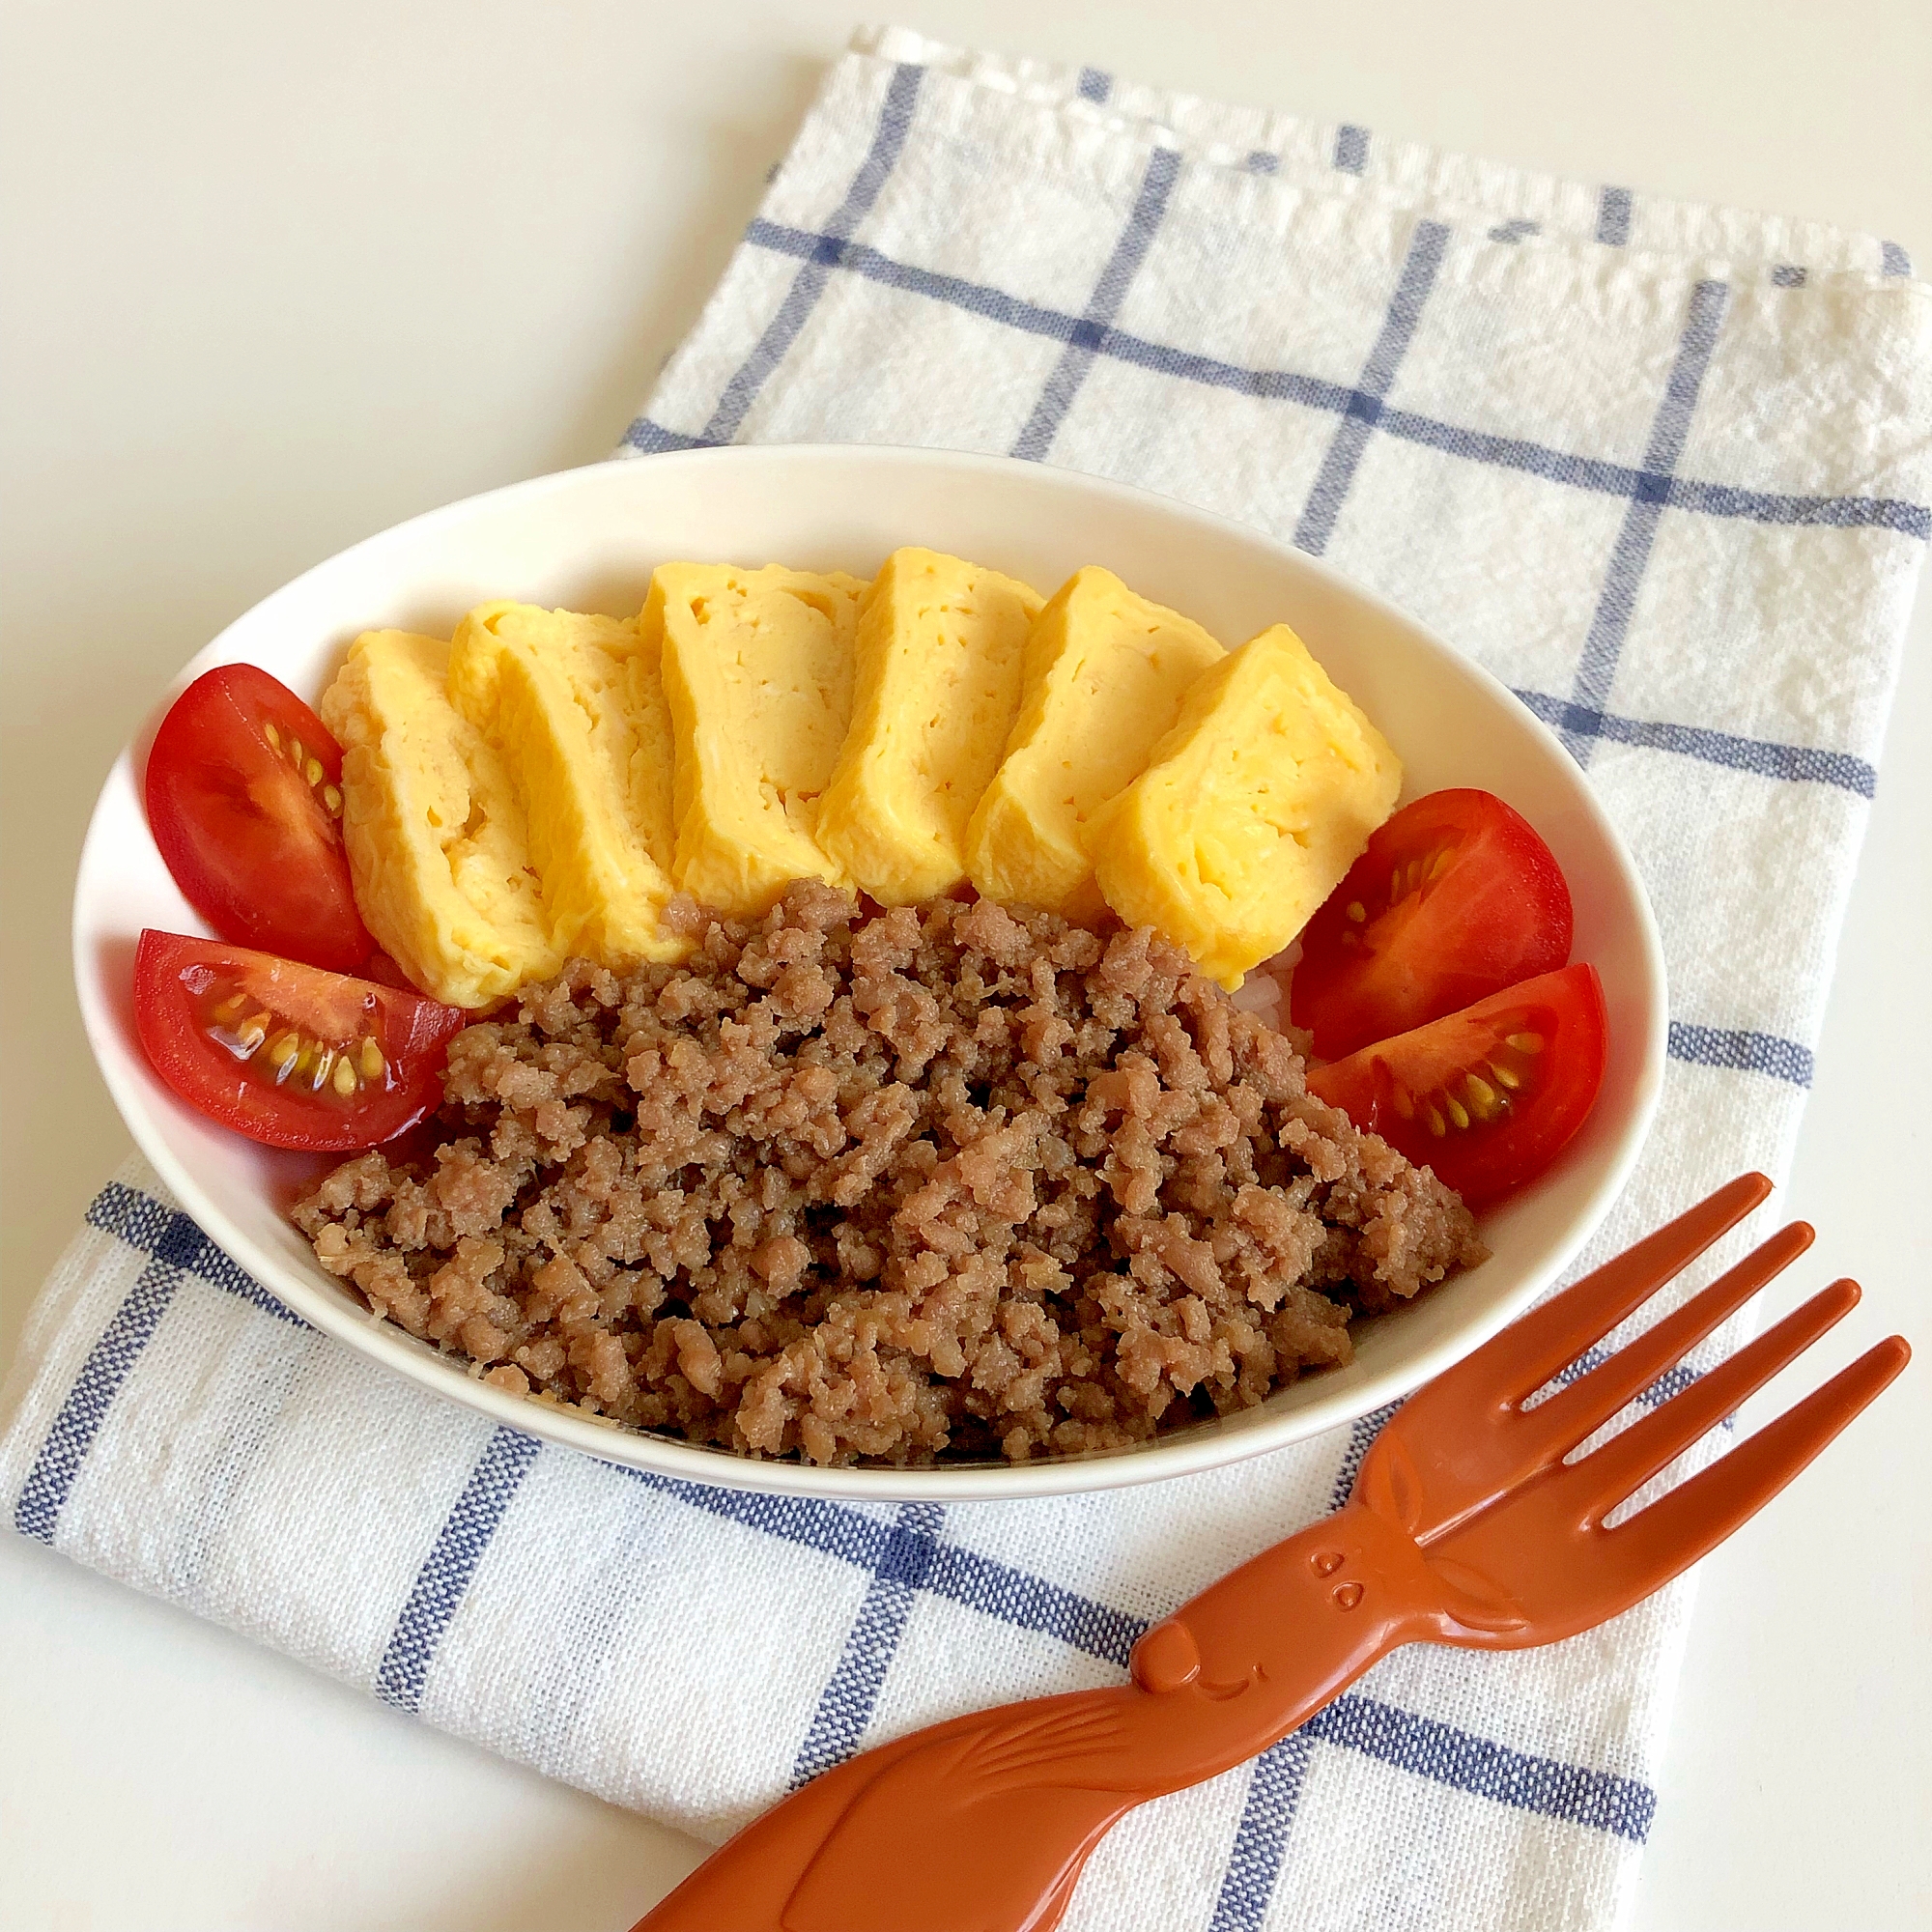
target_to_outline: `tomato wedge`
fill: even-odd
[[[1602,985],[1594,966],[1579,964],[1522,982],[1430,1024],[1382,1040],[1307,1074],[1307,1089],[1418,1164],[1426,1164],[1472,1208],[1489,1206],[1543,1172],[1587,1118],[1602,1083],[1606,1060],[1607,1023]]]
[[[350,971],[365,961],[375,946],[356,910],[340,822],[342,752],[314,712],[277,680],[252,665],[230,665],[209,671],[188,687],[164,718],[147,761],[146,801],[152,833],[182,893],[224,938],[332,970]]]
[[[1569,957],[1575,921],[1567,883],[1547,844],[1521,815],[1490,792],[1458,787],[1428,794],[1398,812],[1373,835],[1362,856],[1306,926],[1290,992],[1290,1018],[1313,1035],[1316,1053],[1328,1060],[1455,1011],[1507,986],[1564,966]]]
[[[448,1040],[470,1015],[410,991],[339,975],[217,941],[144,929],[137,946],[134,976],[136,1024],[143,1045],[156,1071],[179,1095],[211,1119],[269,1146],[339,1152],[376,1146],[412,1125],[440,1101]]]

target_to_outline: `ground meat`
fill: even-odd
[[[493,1385],[743,1453],[833,1463],[1028,1457],[1114,1447],[1260,1402],[1302,1372],[1350,1359],[1348,1322],[1483,1257],[1470,1215],[1452,1192],[1305,1092],[1297,1043],[1231,1002],[1148,929],[1093,932],[1045,914],[950,900],[862,917],[852,899],[807,881],[759,923],[696,920],[699,947],[689,962],[622,978],[582,962],[524,995],[515,1017],[471,1024],[452,1043],[434,1153],[411,1162],[371,1151],[340,1167],[295,1209],[323,1264],[412,1333],[471,1359]]]

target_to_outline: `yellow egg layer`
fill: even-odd
[[[690,939],[662,930],[659,920],[672,888],[671,730],[655,650],[643,642],[635,622],[505,602],[479,606],[459,625],[450,649],[447,685],[450,700],[498,753],[526,813],[530,851],[558,952],[592,958],[617,971],[688,955]]]
[[[950,892],[965,879],[968,822],[1002,759],[1020,700],[1027,636],[1043,601],[1030,586],[991,570],[923,549],[906,547],[888,558],[867,598],[858,628],[851,730],[821,806],[817,836],[826,852],[859,887],[885,905],[910,903]]]
[[[532,862],[526,817],[505,762],[482,732],[452,706],[445,693],[450,645],[438,639],[398,631],[363,633],[321,702],[321,716],[344,749],[344,832],[357,905],[370,932],[418,988],[455,1006],[476,1009],[556,971],[561,962]]]
[[[1155,742],[1175,724],[1188,686],[1225,654],[1221,645],[1191,619],[1142,598],[1103,567],[1088,566],[1075,573],[1037,614],[1026,645],[1021,701],[1005,758],[975,810],[966,838],[967,871],[980,894],[1004,902],[1030,904],[1088,923],[1104,910],[1085,842],[1092,814],[1140,774]]]
[[[679,888],[726,914],[752,917],[767,910],[791,880],[816,875],[844,888],[851,882],[818,838],[821,800],[846,732],[852,702],[855,630],[865,582],[844,574],[676,563],[657,569],[639,627],[646,649],[660,648],[675,751],[673,806],[677,827],[671,874]]]
[[[1234,989],[1252,967],[1286,946],[1330,893],[1394,807],[1403,776],[1396,754],[1356,705],[1333,684],[1290,627],[1277,624],[1224,659],[1190,687],[1173,728],[1153,747],[1146,771],[1095,815],[1090,836],[1097,881],[1108,904],[1130,923],[1150,923],[1188,951],[1201,970]]]

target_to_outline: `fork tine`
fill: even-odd
[[[1660,1587],[1732,1533],[1776,1495],[1895,1378],[1911,1358],[1911,1349],[1902,1336],[1888,1337],[1748,1439],[1606,1535],[1613,1559],[1622,1566],[1626,1583],[1640,1595]]]
[[[1813,1244],[1814,1231],[1805,1223],[1795,1223],[1778,1232],[1728,1272],[1583,1377],[1524,1416],[1520,1427],[1535,1430],[1546,1454],[1561,1454],[1576,1446],[1681,1360],[1686,1353]]]
[[[1625,1319],[1765,1199],[1773,1185],[1762,1174],[1748,1173],[1730,1181],[1682,1215],[1532,1311],[1440,1378],[1442,1384],[1455,1384],[1457,1400],[1521,1401]]]
[[[1567,1470],[1593,1519],[1598,1520],[1739,1407],[1743,1401],[1786,1366],[1855,1306],[1861,1294],[1857,1282],[1842,1280],[1830,1286],[1690,1386]]]

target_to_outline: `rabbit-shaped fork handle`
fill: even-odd
[[[1133,1650],[1131,1683],[970,1714],[874,1749],[819,1777],[740,1833],[636,1927],[635,1932],[1043,1932],[1059,1924],[1088,1856],[1126,1809],[1230,1769],[1287,1736],[1386,1653],[1411,1640],[1512,1649],[1555,1640],[1602,1623],[1662,1586],[1767,1501],[1901,1370],[1910,1352],[1900,1337],[1883,1343],[1736,1450],[1613,1530],[1602,1520],[1842,1316],[1859,1294],[1841,1281],[1585,1459],[1563,1460],[1810,1244],[1808,1228],[1788,1228],[1691,1300],[1532,1408],[1523,1404],[1764,1199],[1771,1183],[1747,1175],[1527,1316],[1414,1395],[1372,1444],[1345,1508],[1260,1554],[1147,1632]]]

